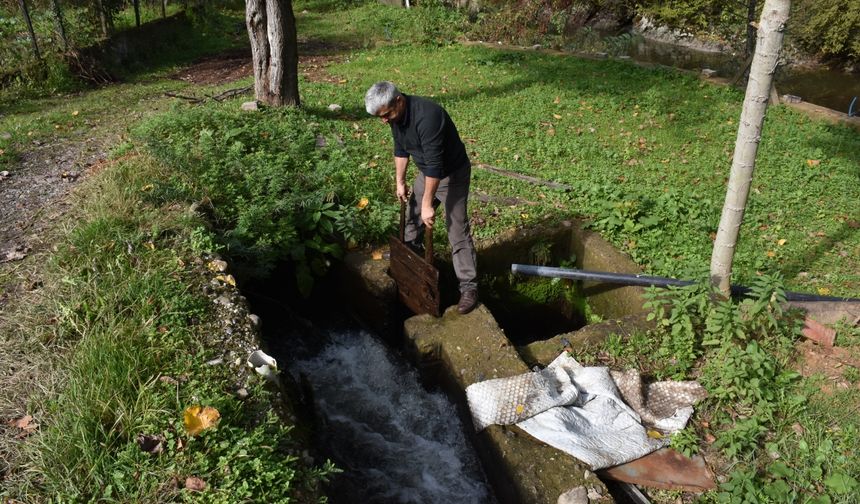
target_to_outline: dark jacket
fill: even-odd
[[[404,95],[406,106],[404,118],[399,124],[390,123],[394,142],[394,155],[398,157],[410,157],[425,176],[441,179],[460,169],[470,165],[466,150],[455,125],[448,114],[440,105],[421,97]]]

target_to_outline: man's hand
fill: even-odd
[[[396,195],[399,201],[406,202],[409,195],[408,185],[404,182],[399,182],[401,183],[396,183]]]
[[[421,216],[423,222],[426,226],[433,227],[435,220],[435,210],[432,205],[422,205]]]

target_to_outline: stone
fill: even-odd
[[[798,103],[802,102],[802,98],[799,96],[788,94],[783,94],[780,99],[784,103]]]
[[[251,323],[255,329],[259,329],[261,326],[261,320],[259,316],[255,314],[250,314],[248,319],[252,322]]]
[[[560,495],[557,500],[557,504],[588,504],[589,502],[588,492],[585,487],[579,486],[569,490]]]
[[[710,78],[717,74],[717,70],[707,68],[703,68],[701,71],[701,75],[706,78]]]
[[[334,112],[338,112],[342,110],[342,106],[338,104],[331,104],[327,106],[328,110]]]
[[[251,101],[249,102],[244,102],[241,106],[241,110],[246,111],[255,111],[259,110],[259,103],[256,101]]]
[[[232,305],[232,302],[229,297],[225,294],[218,297],[215,301],[216,304],[219,304],[223,306],[228,307]]]

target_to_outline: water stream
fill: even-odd
[[[704,51],[629,34],[614,36],[610,33],[596,30],[580,29],[564,34],[569,47],[573,50],[583,48],[587,50],[602,48],[617,56],[624,55],[636,61],[651,63],[688,70],[699,71],[705,68],[716,70],[719,77],[730,78],[735,76],[744,62],[744,56],[714,51]],[[801,97],[803,101],[809,102],[841,112],[847,113],[853,97],[860,96],[860,74],[847,72],[820,66],[810,68],[797,66],[779,67],[775,76],[775,85],[780,95],[788,94]]]
[[[408,366],[374,337],[364,331],[341,330],[330,334],[330,342],[315,355],[290,364],[290,372],[297,376],[302,374],[310,383],[317,412],[323,424],[320,428],[324,450],[344,471],[335,481],[328,492],[333,502],[380,503],[490,503],[494,502],[476,456],[464,434],[464,427],[453,404],[440,392],[429,392],[422,387],[416,371]]]

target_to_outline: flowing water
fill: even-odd
[[[292,364],[290,370],[294,375],[304,375],[311,385],[317,413],[321,418],[324,449],[344,471],[335,481],[330,491],[333,502],[378,503],[494,503],[476,456],[464,434],[464,427],[453,404],[442,393],[426,391],[421,385],[416,371],[406,365],[375,338],[363,331],[340,331],[331,335],[331,342],[316,355]]]

